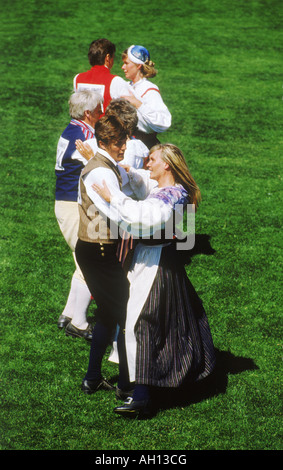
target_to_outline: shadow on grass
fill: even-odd
[[[217,251],[213,249],[210,243],[210,235],[202,234],[196,234],[195,237],[195,242],[194,247],[190,250],[185,251],[185,250],[180,252],[180,256],[182,257],[182,262],[186,265],[187,265],[191,262],[191,258],[194,256],[199,254],[212,255]]]
[[[180,407],[189,406],[190,404],[199,402],[217,395],[225,393],[227,388],[229,374],[238,374],[245,371],[259,369],[252,359],[241,357],[237,357],[227,351],[220,351],[216,349],[216,365],[213,373],[207,378],[196,383],[187,383],[178,389],[162,389],[162,393],[157,389],[154,391],[155,399],[159,409],[167,409],[175,407]],[[184,265],[188,265],[191,261],[192,257],[199,254],[212,255],[217,251],[212,248],[210,241],[210,236],[205,234],[196,234],[194,249],[182,252],[182,261]]]
[[[229,374],[238,374],[245,371],[258,369],[258,367],[252,359],[241,357],[237,357],[227,351],[220,351],[216,349],[216,365],[213,373],[207,378],[196,383],[188,383],[178,389],[162,389],[162,393],[156,389],[158,405],[159,409],[168,409],[174,407],[181,407],[188,406],[193,403],[197,403],[217,395],[225,393],[227,388]]]
[[[245,371],[254,370],[259,368],[252,359],[243,357],[237,357],[228,351],[220,351],[215,348],[216,358],[216,365],[212,374],[207,378],[195,383],[187,382],[181,387],[177,389],[167,388],[157,388],[152,390],[152,395],[155,405],[155,413],[157,414],[159,410],[180,407],[185,407],[212,397],[226,392],[229,374],[238,374]],[[199,254],[212,255],[217,251],[212,248],[210,241],[210,236],[205,234],[196,234],[195,239],[195,244],[193,249],[186,251],[181,251],[182,263],[187,266],[191,261],[192,257]]]

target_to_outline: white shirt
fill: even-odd
[[[82,162],[84,166],[88,163],[88,160],[84,158],[78,150],[75,150],[73,153],[71,158],[74,159],[78,160]],[[97,141],[95,137],[91,138],[93,139],[89,139],[85,141],[88,145],[89,144],[92,149],[94,153],[94,155],[98,152],[99,148],[98,149]]]
[[[129,93],[129,87],[128,82],[127,82],[122,78],[118,76],[116,76],[112,79],[109,90],[111,98],[114,99],[120,98],[121,96],[130,94]],[[104,89],[104,85],[100,85],[89,83],[78,83],[76,86],[76,77],[80,74],[78,74],[74,77],[73,81],[73,85],[74,91],[84,90],[85,89],[89,89],[94,91],[100,93],[103,98]]]
[[[99,212],[109,218],[112,224],[111,231],[115,233],[115,226],[119,226],[122,231],[126,231],[137,237],[141,236],[146,237],[160,230],[164,224],[168,221],[172,213],[172,207],[161,200],[157,199],[148,199],[139,201],[133,200],[130,194],[124,194],[124,184],[122,187],[123,192],[120,191],[119,185],[117,177],[113,171],[104,167],[99,167],[94,169],[83,177],[83,179],[88,196],[92,200]],[[128,181],[131,183],[131,187],[137,195],[139,189],[141,197],[146,197],[149,192],[158,190],[156,181],[149,179],[149,171],[145,170],[135,170],[131,169]],[[112,195],[111,203],[108,203],[95,192],[92,188],[92,184],[96,183],[103,186],[103,180],[105,180]],[[99,152],[116,164],[109,154],[99,148]],[[121,176],[124,170],[118,166]]]
[[[128,165],[134,168],[138,169],[143,167],[144,159],[149,155],[149,150],[143,142],[138,139],[129,139],[126,143],[126,149],[124,155],[124,159],[119,163]],[[86,141],[85,142],[92,148],[94,155],[100,150],[98,146],[96,138],[95,137]],[[85,159],[78,150],[75,150],[72,155],[72,159],[80,160],[85,166],[87,164],[88,160]]]
[[[116,223],[118,223],[120,219],[117,213],[116,208],[114,209],[102,198],[93,190],[92,186],[94,183],[103,186],[103,181],[104,179],[112,195],[113,194],[120,193],[120,188],[118,180],[113,170],[103,167],[97,167],[82,177],[88,195],[98,210]],[[126,171],[121,167],[117,163],[107,152],[100,148],[98,148],[99,153],[109,159],[113,164],[117,166],[122,178],[122,191],[129,196],[133,196],[134,194],[129,184],[129,179]],[[78,203],[81,204],[81,199],[80,186],[79,188]]]
[[[147,237],[159,231],[170,218],[172,214],[173,207],[169,204],[165,204],[163,200],[156,198],[146,198],[150,194],[161,191],[160,190],[156,181],[151,179],[149,170],[139,170],[131,169],[129,173],[129,183],[136,196],[140,200],[135,200],[126,194],[116,191],[112,193],[111,204],[110,204],[112,212],[118,214],[118,218],[119,226],[125,231],[136,237]]]
[[[171,114],[163,101],[158,87],[154,84],[145,78],[144,78],[135,83],[129,82],[129,88],[136,98],[142,102],[142,105],[137,109],[138,117],[138,129],[146,133],[152,133],[154,132],[161,133],[167,130],[171,125]]]
[[[127,140],[125,153],[124,154],[124,159],[119,163],[123,164],[126,164],[136,169],[143,168],[144,160],[149,154],[149,149],[141,140],[133,138],[135,139],[131,139]]]
[[[116,99],[122,97],[120,96],[128,95],[129,86],[127,82],[125,80],[118,76],[115,76],[112,81],[110,87],[110,94],[112,99]]]

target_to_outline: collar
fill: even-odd
[[[113,159],[108,153],[109,152],[107,152],[99,147],[98,148],[98,153],[99,153],[107,158],[116,166],[118,166],[118,162]]]
[[[77,125],[83,126],[82,125],[86,127],[94,134],[94,128],[88,124],[83,120],[79,120],[72,118],[71,121],[72,122]]]
[[[93,134],[95,133],[95,129],[90,125],[88,124],[84,121],[82,122],[90,129]]]
[[[137,86],[146,80],[146,78],[144,77],[142,78],[138,81],[139,82],[133,83],[131,80],[130,85],[135,88]]]
[[[105,69],[110,70],[109,67],[108,68],[105,64],[101,65],[95,64],[97,65],[92,66],[92,70],[94,68],[101,68],[99,69],[107,68]]]

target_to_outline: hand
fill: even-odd
[[[127,173],[128,173],[131,167],[130,165],[119,163],[119,167],[120,166],[125,169]]]
[[[79,139],[78,138],[75,142],[76,148],[79,152],[86,160],[90,160],[94,155],[94,153],[90,145],[85,142],[84,143]]]
[[[129,101],[135,108],[139,108],[142,104],[142,102],[135,97],[133,93],[130,92],[130,95],[125,96],[127,95],[125,95],[121,97]]]
[[[112,196],[106,183],[104,179],[103,182],[103,186],[101,186],[97,184],[93,184],[92,187],[95,192],[108,203],[112,201],[111,200]]]

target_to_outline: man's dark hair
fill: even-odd
[[[89,62],[91,66],[100,65],[104,65],[106,55],[108,54],[112,57],[114,56],[116,49],[115,45],[107,39],[104,38],[93,41],[90,45],[89,47],[88,56]]]
[[[123,140],[127,138],[127,131],[122,123],[119,118],[113,115],[105,116],[99,119],[95,125],[95,135],[97,142],[102,141],[107,147],[111,142],[116,143]]]

